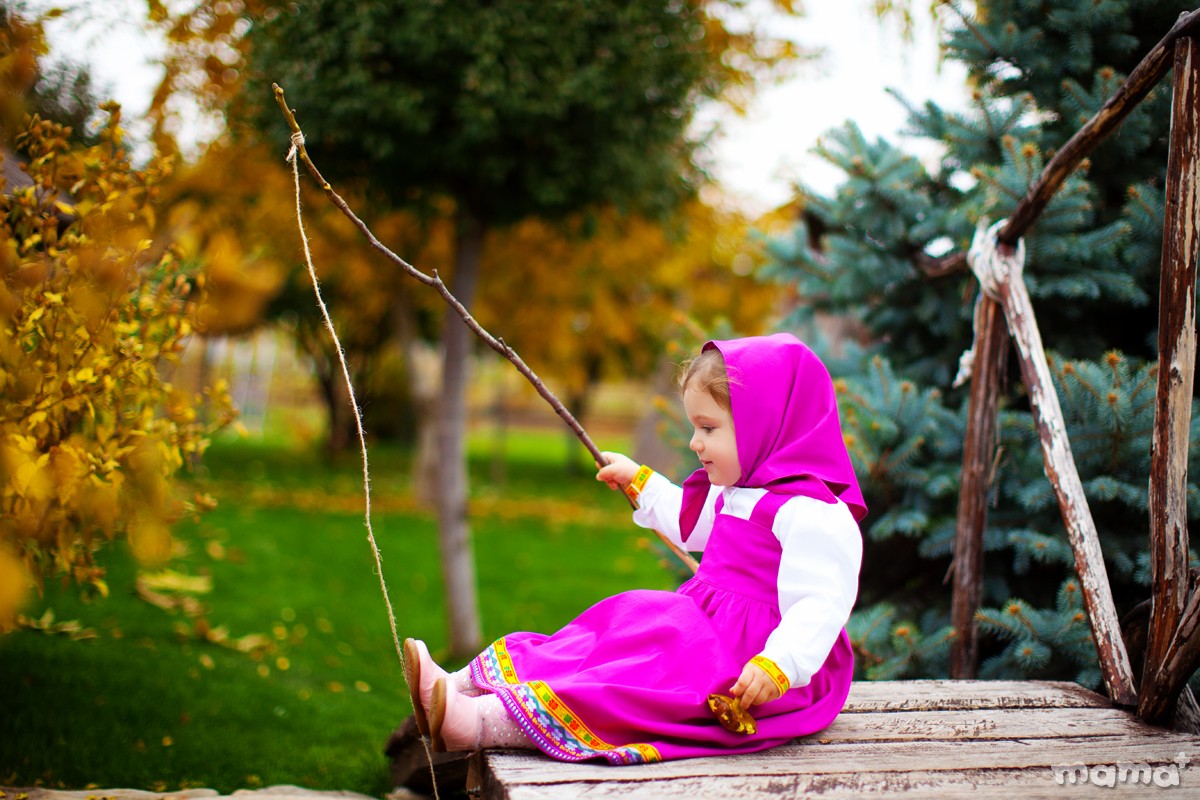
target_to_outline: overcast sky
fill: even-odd
[[[906,110],[886,90],[896,88],[913,104],[935,99],[944,107],[962,109],[966,103],[965,70],[955,63],[940,64],[934,21],[925,2],[913,3],[916,24],[912,43],[904,43],[895,20],[882,23],[873,15],[871,0],[808,0],[804,19],[776,22],[778,30],[808,48],[823,48],[825,54],[816,64],[801,66],[787,82],[762,89],[746,118],[728,118],[723,125],[725,134],[716,151],[718,179],[747,207],[760,212],[779,205],[791,198],[791,186],[798,180],[822,192],[834,188],[841,173],[810,152],[822,133],[853,119],[868,138],[893,137],[906,121]],[[913,145],[912,152],[925,157],[931,151]]]
[[[715,172],[733,202],[756,214],[787,202],[797,179],[823,192],[834,188],[839,173],[809,152],[823,132],[853,118],[868,137],[893,136],[905,121],[905,111],[886,91],[891,86],[917,104],[931,98],[956,109],[965,103],[964,74],[955,64],[939,64],[933,21],[924,2],[913,3],[917,24],[913,43],[904,44],[894,23],[880,23],[871,12],[872,0],[808,0],[804,19],[771,21],[772,29],[798,42],[803,49],[823,49],[826,55],[817,63],[798,67],[791,78],[779,85],[762,88],[746,117],[726,116],[722,121],[723,134],[714,148]],[[162,70],[155,64],[164,46],[142,32],[146,0],[108,0],[86,4],[85,15],[69,13],[47,27],[55,47],[92,66],[96,78],[123,106],[128,129],[134,137],[145,134],[135,121],[145,110]],[[53,0],[30,0],[32,8],[47,8],[57,4]]]

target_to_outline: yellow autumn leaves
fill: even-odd
[[[73,145],[62,126],[34,117],[15,141],[32,185],[6,186],[0,194],[0,390],[0,632],[12,627],[23,596],[46,575],[65,575],[102,594],[108,590],[94,556],[98,547],[119,535],[127,537],[136,556],[147,561],[161,561],[170,554],[169,524],[206,503],[178,497],[173,480],[186,461],[203,451],[209,432],[233,419],[226,388],[209,391],[208,423],[196,412],[202,398],[185,396],[162,377],[193,331],[203,280],[193,277],[178,250],[157,236],[154,198],[168,165],[160,160],[135,171],[121,147],[119,110],[109,107],[109,122],[96,146]]]

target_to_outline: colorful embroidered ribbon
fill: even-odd
[[[761,655],[756,655],[751,660],[751,662],[762,669],[768,675],[778,688],[781,696],[790,688],[790,681],[774,662],[767,658]]]
[[[652,469],[642,464],[639,468],[633,480],[624,490],[625,493],[636,506],[639,500],[640,494],[646,483],[653,473]]]
[[[542,680],[519,681],[505,638],[500,638],[486,649],[471,663],[472,679],[480,686],[493,691],[522,730],[539,748],[556,758],[567,761],[580,761],[600,755],[613,764],[636,764],[662,761],[662,754],[650,743],[613,745],[598,737],[561,698]]]

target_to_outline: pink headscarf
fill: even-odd
[[[806,496],[832,503],[841,498],[859,522],[867,512],[842,435],[834,389],[827,369],[812,351],[791,333],[779,333],[774,335],[705,343],[704,350],[716,347],[723,356],[730,383],[730,395],[741,475],[735,486],[764,488],[775,494]],[[711,486],[705,471],[700,468],[685,481],[680,519],[681,532],[685,542],[693,530]]]

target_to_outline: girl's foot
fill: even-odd
[[[434,682],[448,674],[432,660],[425,645],[422,641],[406,638],[403,644],[405,665],[404,671],[414,712],[414,718],[421,736],[430,736],[430,728],[427,712],[431,699]]]
[[[448,685],[446,678],[438,678],[433,686],[429,712],[431,747],[434,752],[465,751],[478,749],[480,736],[481,722],[479,703],[477,699],[466,697]]]

